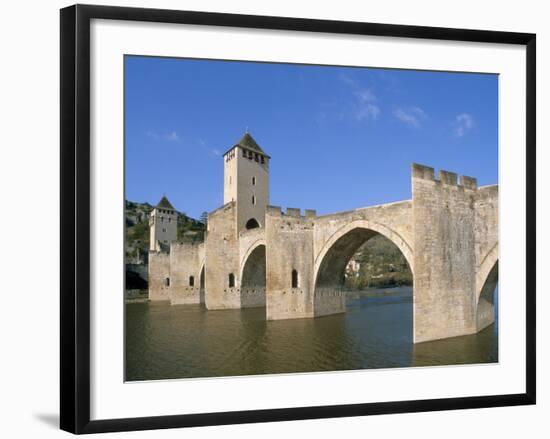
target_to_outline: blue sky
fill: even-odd
[[[223,203],[223,153],[239,140],[246,128],[271,158],[270,165],[270,204],[286,207],[313,208],[321,214],[411,198],[410,165],[414,162],[475,177],[480,185],[498,183],[498,79],[496,75],[259,63],[126,56],[125,62],[126,199],[155,204],[165,193],[177,209],[198,218],[202,212],[214,210]]]

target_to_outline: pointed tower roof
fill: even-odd
[[[156,208],[161,208],[175,210],[175,208],[174,208],[166,197],[167,196],[163,196],[159,202],[156,206]]]
[[[239,146],[239,147],[259,153],[269,158],[271,157],[265,153],[248,131],[247,131],[235,145],[226,152],[226,153],[232,149]]]

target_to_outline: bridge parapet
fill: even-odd
[[[412,165],[412,177],[418,179],[429,180],[446,185],[459,187],[470,190],[477,190],[477,179],[472,177],[457,174],[453,172],[444,170],[440,170],[438,180],[435,176],[435,172],[434,168],[414,163]]]
[[[301,214],[301,209],[297,208],[287,207],[285,213],[280,206],[275,206],[269,205],[266,209],[266,213],[271,215],[286,216],[296,218],[317,218],[316,210],[312,209],[304,209],[304,215]]]

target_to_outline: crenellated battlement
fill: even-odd
[[[266,213],[269,214],[276,215],[280,215],[282,214],[281,210],[281,206],[268,205],[266,208]]]
[[[435,173],[434,168],[414,163],[413,162],[412,167],[412,177],[415,178],[435,181]]]
[[[292,217],[297,217],[297,218],[301,217],[301,209],[299,208],[292,208],[288,207],[287,206],[285,215]]]
[[[459,185],[463,186],[466,189],[476,190],[477,188],[477,179],[472,177],[465,176],[461,176]]]
[[[448,171],[443,170],[439,170],[439,181],[442,183],[450,185],[458,185],[458,176],[456,173]]]
[[[277,216],[284,216],[298,218],[317,218],[316,210],[312,209],[304,209],[304,215],[301,214],[301,208],[295,208],[287,207],[284,213],[280,206],[272,206],[270,205],[266,207],[266,213],[270,215]]]
[[[440,170],[438,180],[435,176],[435,172],[434,168],[414,163],[412,165],[412,175],[413,179],[419,179],[433,181],[445,185],[462,187],[469,190],[477,190],[477,179],[472,177],[459,175],[453,172],[444,170]]]

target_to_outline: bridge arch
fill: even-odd
[[[337,243],[347,244],[342,239],[349,241],[346,246],[345,252],[349,257],[345,265],[361,245],[376,234],[380,234],[392,242],[401,252],[404,256],[414,277],[413,256],[413,252],[411,247],[402,236],[388,227],[372,221],[364,220],[355,220],[343,226],[333,233],[323,246],[315,258],[314,269],[314,288],[316,288],[322,264],[327,262],[326,260],[327,256]]]
[[[485,256],[482,260],[477,270],[476,277],[476,302],[478,302],[480,297],[482,293],[483,288],[491,273],[495,266],[499,267],[498,266],[498,244],[497,242]]]
[[[476,318],[477,332],[495,322],[494,292],[497,286],[499,277],[498,271],[498,243],[496,243],[483,259],[477,270],[476,277]]]
[[[245,253],[241,261],[240,274],[239,278],[240,282],[240,293],[241,307],[266,307],[266,247],[264,239],[259,239],[251,244]]]
[[[253,251],[259,246],[266,246],[266,242],[264,238],[258,238],[250,244],[242,254],[241,259],[240,257],[239,272],[239,279],[243,280],[242,279],[244,270],[246,262],[249,258]]]
[[[205,260],[203,259],[200,266],[201,267],[199,273],[199,303],[201,304],[205,304],[205,298],[206,294],[205,285]]]
[[[255,218],[251,218],[246,222],[245,227],[248,230],[258,228],[260,227],[260,225],[259,221]]]

